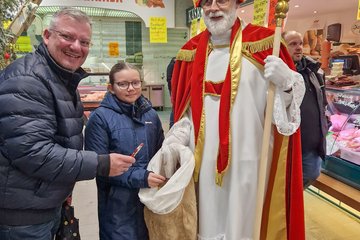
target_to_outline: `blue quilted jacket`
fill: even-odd
[[[156,112],[151,106],[150,102],[142,96],[138,99],[134,105],[125,103],[118,100],[115,95],[107,93],[99,108],[98,108],[91,114],[85,130],[85,148],[89,150],[93,150],[100,154],[104,154],[115,152],[126,155],[130,155],[140,143],[144,143],[143,147],[136,156],[136,161],[132,167],[122,175],[115,177],[97,177],[98,197],[98,208],[100,232],[100,240],[118,239],[143,240],[148,239],[147,233],[147,229],[144,222],[143,211],[143,205],[140,201],[138,195],[139,188],[144,188],[148,187],[147,180],[149,173],[146,169],[147,165],[150,160],[161,147],[164,137],[162,126],[159,118]]]

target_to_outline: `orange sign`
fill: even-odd
[[[109,42],[108,47],[109,56],[112,57],[119,57],[119,43],[117,42]]]

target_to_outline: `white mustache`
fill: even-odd
[[[224,13],[222,11],[218,11],[216,12],[210,12],[209,15],[210,19],[212,17],[220,17],[224,16]]]

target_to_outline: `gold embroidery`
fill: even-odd
[[[206,96],[210,96],[219,97],[221,96],[221,94],[211,93],[205,93]]]
[[[204,145],[205,124],[205,118],[204,101],[203,103],[201,117],[199,131],[197,141],[195,145],[194,155],[195,161],[195,167],[193,177],[194,175],[194,182],[198,182],[201,164],[202,160]],[[208,61],[208,57],[210,49],[207,46],[207,51],[205,55],[205,62],[203,71],[204,73],[203,79],[201,79],[202,83],[202,97],[204,100],[205,92],[205,80],[207,79],[206,74],[206,69]]]
[[[254,42],[245,42],[243,43],[243,47],[242,49],[246,51],[251,53],[255,53],[267,50],[271,48],[273,48],[274,36],[275,35],[271,35],[271,36],[265,38]],[[286,44],[283,39],[281,39],[281,43],[286,46]]]
[[[269,209],[269,213],[268,226],[266,234],[266,239],[272,240],[283,239],[287,239],[286,235],[287,231],[286,216],[286,205],[285,207],[283,198],[286,194],[286,188],[285,190],[286,182],[286,167],[289,142],[289,137],[283,136],[281,144],[281,149],[278,158],[276,168],[276,173],[277,171],[276,177],[274,180],[273,191],[271,195],[272,197],[270,201]]]
[[[222,84],[224,81],[224,80],[217,82],[215,82],[211,80],[207,80],[205,81],[214,85]]]
[[[244,51],[242,52],[244,57],[248,60],[255,66],[259,69],[259,70],[264,71],[264,66],[257,61],[253,57],[249,52]]]
[[[177,54],[176,56],[176,60],[180,60],[182,61],[189,62],[193,61],[195,57],[196,49],[190,50],[180,49]]]
[[[251,53],[254,53],[264,51],[273,47],[274,35],[272,35],[268,37],[254,42],[244,42],[243,45],[243,49]]]

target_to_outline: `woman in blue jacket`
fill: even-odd
[[[94,150],[99,154],[115,152],[130,156],[141,142],[143,146],[135,157],[137,161],[123,175],[115,177],[96,177],[98,192],[98,209],[100,240],[148,240],[148,235],[143,215],[143,204],[139,201],[138,192],[140,188],[155,187],[164,182],[164,177],[146,170],[149,161],[160,148],[164,138],[163,130],[159,117],[149,101],[141,95],[141,82],[139,70],[131,64],[125,63],[118,63],[113,66],[109,75],[110,81],[109,90],[99,107],[91,114],[85,130],[85,149]]]

